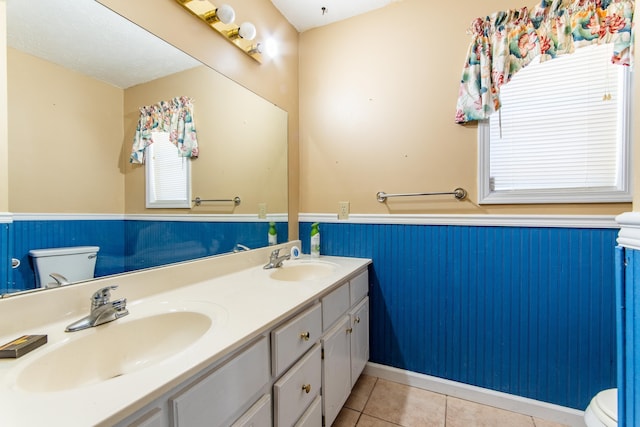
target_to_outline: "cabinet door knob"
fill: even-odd
[[[356,316],[354,320],[354,323],[360,323],[360,317],[358,316]]]
[[[310,338],[310,332],[307,331],[300,334],[300,338],[305,341],[308,341]]]
[[[353,332],[353,328],[350,327],[346,329],[347,334],[348,333],[352,333]]]
[[[311,389],[311,384],[307,384],[302,386],[302,390],[306,392],[307,394],[310,393]]]

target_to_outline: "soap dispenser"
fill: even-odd
[[[319,223],[313,223],[311,227],[310,240],[310,251],[311,257],[320,257],[320,238]]]
[[[275,222],[271,222],[269,223],[268,236],[268,244],[269,246],[276,245],[277,243],[277,233],[276,226]]]

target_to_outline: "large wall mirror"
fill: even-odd
[[[269,222],[277,223],[279,241],[287,241],[287,112],[204,65],[93,0],[7,0],[7,52],[9,143],[9,211],[13,218],[8,231],[8,253],[2,253],[3,260],[13,259],[13,267],[6,271],[7,282],[0,294],[35,289],[34,264],[28,252],[33,249],[95,245],[100,247],[95,273],[97,277],[267,245]],[[140,107],[186,95],[193,100],[200,156],[191,161],[193,198],[223,201],[207,202],[181,209],[146,209],[144,166],[128,163]],[[239,205],[231,200],[240,197]]]

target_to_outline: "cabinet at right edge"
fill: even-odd
[[[334,291],[322,300],[323,311],[322,364],[323,425],[327,427],[331,426],[347,399],[354,385],[361,374],[369,358],[369,310],[368,285],[368,272],[365,271]]]

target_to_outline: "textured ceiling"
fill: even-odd
[[[7,0],[7,37],[9,46],[57,64],[74,70],[121,88],[129,87],[200,65],[196,60],[125,19],[93,0]]]
[[[7,0],[7,37],[9,46],[121,88],[126,88],[200,65],[199,62],[93,0]],[[379,8],[400,0],[270,0],[299,32],[335,22]]]
[[[401,0],[270,0],[282,14],[299,32],[303,32],[309,29],[325,25],[342,20],[374,10]],[[322,9],[324,6],[325,9],[324,14]]]

